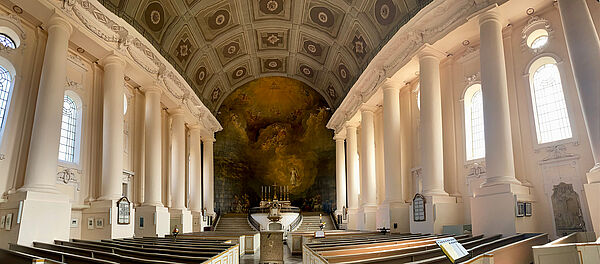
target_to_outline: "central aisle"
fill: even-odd
[[[302,263],[302,257],[301,255],[293,256],[290,251],[287,245],[283,245],[284,251],[284,263],[287,264],[298,264]],[[240,264],[258,264],[260,260],[260,252],[257,254],[247,254],[241,257],[240,260]]]

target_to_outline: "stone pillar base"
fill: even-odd
[[[359,217],[362,219],[359,219],[359,228],[360,230],[371,231],[376,231],[377,225],[376,227],[377,221],[376,223],[377,217],[377,205],[365,205],[360,209],[359,213]]]
[[[409,208],[410,229],[410,233],[441,234],[444,226],[449,225],[458,225],[464,223],[464,215],[463,203],[458,202],[457,197],[443,196],[425,196],[425,221],[414,221],[412,204]]]
[[[600,235],[600,182],[600,170],[594,170],[588,173],[587,172],[588,184],[584,184],[584,189],[586,197],[592,223],[593,229],[596,234]]]
[[[196,212],[192,211],[192,231],[195,232],[203,232],[204,226],[205,226],[205,222],[203,220],[202,212]]]
[[[389,205],[389,224],[390,224],[389,228],[391,233],[406,233],[410,232],[410,221],[409,205],[403,202],[391,202]]]
[[[135,237],[163,237],[171,233],[170,226],[170,214],[168,208],[161,206],[155,206],[143,205],[140,207],[136,208],[135,231]]]
[[[92,202],[90,208],[82,210],[82,221],[81,238],[91,240],[122,238],[129,238],[134,236],[135,219],[134,221],[135,211],[131,203],[130,204],[130,209],[129,224],[118,224],[118,210],[117,203],[118,199],[112,200],[100,200]],[[94,224],[90,226],[89,221]]]
[[[186,233],[191,233],[193,230],[192,223],[193,223],[192,219],[192,215],[190,211],[186,209],[169,209],[170,217],[170,230],[172,231],[175,227],[176,226],[178,227],[181,234]]]
[[[385,203],[382,204],[377,206],[376,219],[376,228],[390,228],[390,225],[389,204]]]
[[[501,234],[506,236],[513,235],[517,233],[533,231],[527,227],[534,226],[533,217],[516,217],[516,205],[517,201],[533,201],[534,197],[530,193],[529,187],[512,184],[499,184],[491,186],[480,187],[473,190],[474,196],[471,200],[471,216],[473,235],[478,235],[483,234],[487,236]],[[533,211],[535,215],[535,209]]]
[[[0,237],[0,248],[8,249],[8,243],[16,243],[21,245],[32,246],[33,241],[44,242],[53,244],[55,240],[68,240],[70,235],[71,205],[67,196],[61,194],[31,191],[18,192],[8,195],[8,200],[4,203],[0,204],[0,215],[5,215],[12,214],[9,227],[7,221]],[[19,208],[21,210],[19,220]]]
[[[349,207],[348,212],[348,220],[347,229],[350,230],[359,230],[359,218],[360,220],[358,209],[350,209]]]

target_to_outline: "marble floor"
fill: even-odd
[[[292,255],[287,245],[283,245],[284,249],[284,263],[287,264],[297,264],[302,263],[302,256],[300,255]],[[240,264],[258,264],[260,260],[260,251],[259,253],[251,254],[247,254],[241,257],[240,260]]]

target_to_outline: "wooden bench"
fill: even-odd
[[[72,264],[86,264],[90,263],[107,264],[116,264],[119,262],[105,261],[107,260],[95,259],[90,257],[84,256],[52,250],[47,249],[30,247],[21,245],[13,244],[9,244],[9,248],[12,250],[36,256],[46,259],[50,260]]]
[[[4,249],[0,248],[0,259],[3,263],[20,264],[36,264],[43,263],[58,264],[62,264],[63,262],[54,261],[45,259],[38,256],[33,255],[17,251]]]

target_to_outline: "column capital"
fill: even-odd
[[[145,86],[140,88],[140,90],[144,92],[144,94],[154,93],[159,95],[162,94],[162,89],[158,86],[150,85],[152,86]]]
[[[50,18],[47,23],[47,30],[49,30],[54,27],[56,27],[60,28],[64,30],[70,35],[71,35],[73,31],[73,27],[72,26],[66,19],[55,13],[50,17]]]
[[[378,107],[376,106],[371,105],[367,104],[362,104],[360,107],[361,114],[363,112],[369,112],[373,113],[378,110]]]
[[[345,128],[348,129],[348,128],[352,128],[356,129],[360,124],[359,122],[351,121],[347,121],[345,124]]]
[[[201,133],[202,126],[199,124],[198,123],[194,124],[188,125],[188,127],[190,131],[190,133]]]
[[[216,140],[213,135],[209,135],[203,134],[205,135],[201,135],[201,139],[203,142],[207,142],[214,143]]]
[[[333,138],[336,141],[344,141],[346,137],[346,135],[345,131],[341,131],[341,132],[335,134]]]
[[[419,60],[424,59],[431,58],[439,60],[446,57],[447,54],[437,49],[431,45],[427,43],[426,43],[417,51],[417,55],[419,59]]]
[[[384,91],[389,90],[400,90],[400,88],[404,86],[404,83],[395,79],[387,78],[382,82],[381,86]]]
[[[497,4],[494,4],[486,9],[481,13],[477,16],[478,21],[480,26],[481,25],[488,22],[496,22],[502,24],[502,18],[501,14],[497,11]]]
[[[167,112],[168,112],[170,116],[175,117],[181,117],[183,116],[185,112],[184,111],[181,107],[177,107],[177,108],[168,109]]]
[[[98,63],[104,67],[106,67],[113,64],[116,64],[124,68],[125,67],[127,63],[126,62],[122,57],[118,55],[113,51],[108,55],[103,58]]]

